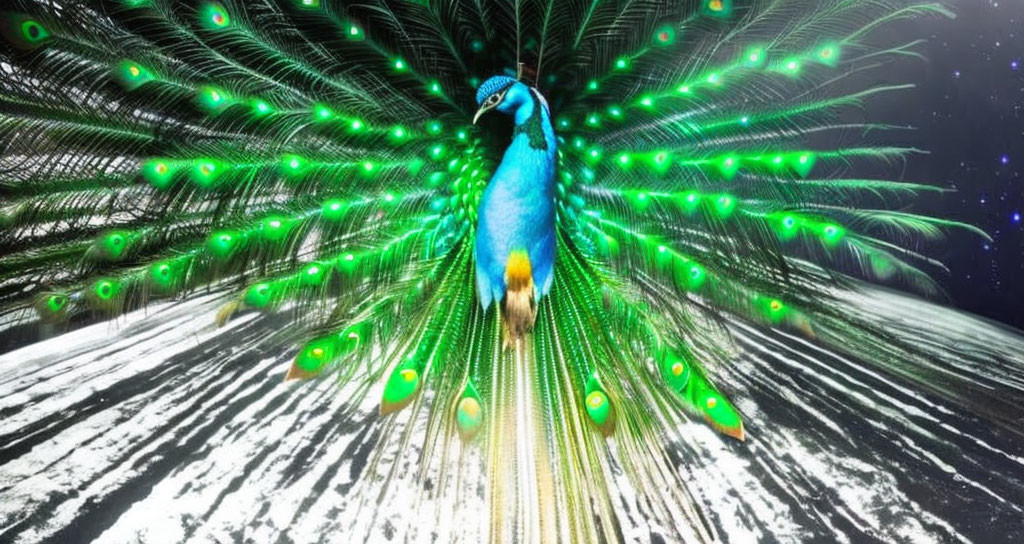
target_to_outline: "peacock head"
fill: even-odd
[[[500,75],[491,77],[482,83],[478,89],[476,97],[479,108],[473,119],[474,125],[484,113],[493,110],[508,114],[514,113],[518,108],[529,100],[530,90],[528,86],[509,76]]]

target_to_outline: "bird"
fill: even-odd
[[[941,2],[911,0],[462,1],[211,0],[14,0],[3,7],[0,64],[0,327],[45,337],[160,305],[216,297],[220,310],[207,318],[216,331],[245,316],[285,319],[236,349],[240,358],[266,343],[291,346],[294,356],[277,377],[297,385],[328,378],[356,387],[352,401],[379,397],[379,419],[425,413],[402,424],[427,426],[422,457],[441,456],[454,472],[466,455],[486,466],[483,492],[493,541],[616,541],[622,522],[637,513],[607,493],[619,480],[631,482],[637,507],[667,530],[670,540],[710,541],[716,536],[668,452],[684,421],[701,420],[733,445],[757,439],[753,428],[769,426],[732,399],[740,387],[720,380],[715,370],[732,355],[726,320],[783,331],[811,345],[825,346],[907,381],[907,386],[962,402],[972,395],[924,367],[912,334],[895,334],[874,315],[850,311],[846,298],[873,284],[941,297],[936,275],[946,273],[929,246],[953,229],[988,236],[969,224],[913,211],[916,194],[946,190],[935,182],[899,180],[899,166],[922,152],[903,143],[901,128],[874,117],[873,99],[912,94],[909,83],[880,83],[869,75],[877,66],[920,56],[920,40],[881,34],[902,19],[953,16]]]
[[[476,285],[482,307],[485,311],[492,301],[500,302],[507,347],[533,329],[538,299],[548,294],[552,285],[556,242],[555,221],[555,190],[554,183],[557,143],[546,103],[538,91],[508,76],[495,76],[484,82],[478,90],[477,99],[480,108],[474,116],[474,122],[483,114],[493,110],[513,115],[515,120],[515,136],[482,195],[475,238]]]

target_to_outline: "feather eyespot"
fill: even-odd
[[[18,15],[0,14],[0,32],[6,40],[19,49],[26,50],[34,49],[41,46],[50,41],[52,37],[48,29],[37,20],[25,15]]]
[[[27,21],[22,24],[22,29],[24,37],[30,41],[35,42],[45,38],[47,34],[41,25],[34,21]]]

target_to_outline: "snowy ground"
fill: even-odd
[[[480,541],[487,516],[472,474],[452,485],[465,487],[460,503],[427,504],[411,493],[380,493],[413,485],[419,440],[412,435],[404,449],[376,458],[369,453],[387,433],[421,432],[405,418],[379,420],[374,405],[348,407],[349,393],[330,380],[286,384],[281,382],[294,347],[247,349],[280,321],[247,315],[216,332],[209,325],[220,301],[212,296],[182,305],[151,308],[116,323],[92,325],[0,356],[0,542],[100,542],[123,543],[416,541]],[[749,438],[743,444],[717,434],[702,423],[687,424],[677,450],[678,467],[721,540],[732,542],[1024,542],[1024,420],[999,427],[953,404],[910,389],[894,377],[820,349],[799,338],[735,324],[739,356],[727,367],[714,370],[744,414]],[[958,375],[987,392],[979,398],[1024,399],[1024,341],[1017,333],[909,298],[883,293],[856,302],[858,310],[885,315],[894,329],[910,328]],[[622,529],[625,538],[648,542],[657,529],[631,518]]]

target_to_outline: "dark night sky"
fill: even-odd
[[[902,60],[874,74],[878,82],[915,83],[919,88],[868,103],[868,116],[876,120],[914,126],[917,130],[899,136],[900,140],[928,151],[928,155],[912,156],[901,178],[913,181],[926,180],[957,192],[923,196],[913,210],[969,222],[991,234],[992,243],[966,232],[952,232],[946,241],[928,251],[949,266],[950,274],[934,273],[956,306],[1024,329],[1024,179],[1020,178],[1024,167],[1024,0],[960,0],[952,5],[957,19],[931,17],[888,27],[886,42],[905,41],[916,35],[929,39],[920,50],[928,60]]]

